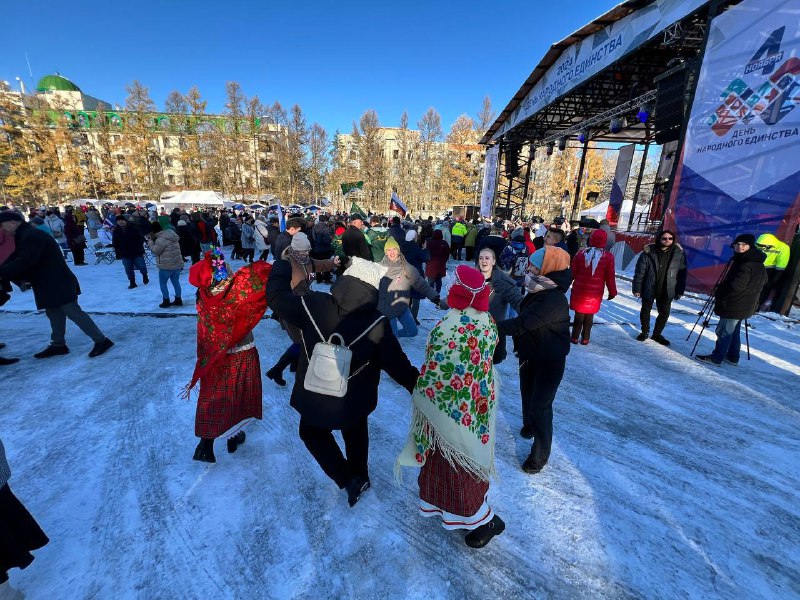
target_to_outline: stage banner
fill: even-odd
[[[609,221],[609,225],[613,228],[618,226],[621,209],[627,187],[630,171],[635,149],[635,144],[630,144],[619,148],[615,175],[612,183],[612,187],[606,217]]]
[[[497,178],[499,151],[500,144],[497,144],[487,149],[486,153],[484,169],[484,175],[481,199],[481,206],[480,213],[482,217],[491,217],[497,185]]]
[[[494,140],[550,103],[636,49],[661,34],[666,28],[702,7],[709,0],[656,0],[569,47],[536,83],[517,108],[493,136]]]
[[[666,225],[675,229],[686,251],[689,268],[688,285],[695,291],[709,291],[717,280],[720,268],[732,255],[731,243],[738,233],[770,233],[789,243],[800,216],[800,78],[800,0],[745,0],[712,20],[707,48],[700,71],[695,99],[691,111],[683,150],[666,217]]]

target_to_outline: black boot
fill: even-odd
[[[163,299],[162,303],[159,306],[159,308],[168,308],[173,305],[172,304],[168,298],[167,299]]]
[[[278,364],[266,372],[266,376],[277,384],[282,387],[286,385],[286,381],[282,376],[282,370],[278,370]]]
[[[147,274],[144,274],[143,277],[143,283],[145,284],[149,284],[149,278]]]
[[[204,462],[215,463],[216,461],[213,450],[214,439],[202,438],[196,448],[193,458],[195,460]]]
[[[348,495],[348,503],[351,508],[357,503],[361,496],[371,485],[369,480],[357,475],[352,477],[345,487]]]
[[[135,280],[130,280],[129,284],[128,289],[133,289],[137,287]]]
[[[4,366],[14,364],[18,362],[20,358],[10,358],[0,357],[0,366]]]
[[[637,336],[636,340],[641,342],[646,341],[646,340],[648,337],[648,333],[644,331]]]
[[[88,356],[92,358],[99,356],[103,354],[115,344],[109,339],[105,338],[99,342],[95,343],[93,347]]]
[[[505,524],[499,516],[495,515],[490,522],[483,525],[473,530],[465,536],[465,544],[472,548],[481,548],[487,545],[493,537],[502,533],[505,528]]]
[[[299,355],[295,355],[297,356],[293,356],[291,361],[289,364],[289,368],[291,373],[295,373],[296,372],[298,367]]]
[[[182,300],[180,297],[176,297],[172,302],[172,306],[183,306]]]
[[[50,345],[44,350],[38,353],[34,354],[34,357],[38,359],[48,358],[49,357],[68,354],[70,349],[65,345]]]
[[[237,449],[239,445],[243,444],[246,438],[245,432],[242,430],[227,440],[227,449],[228,453],[234,453]]]

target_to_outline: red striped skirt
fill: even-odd
[[[463,528],[472,529],[492,519],[493,513],[486,500],[486,496],[489,488],[489,482],[476,479],[459,465],[453,466],[437,450],[429,455],[419,474],[418,481],[420,489],[421,511],[424,516],[433,516],[438,515],[442,517],[444,527],[450,529]]]
[[[262,387],[259,355],[256,347],[240,352],[226,355],[223,365],[217,372],[201,380],[196,414],[195,433],[196,437],[216,439],[232,428],[248,418],[262,419]]]

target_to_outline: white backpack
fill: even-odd
[[[338,333],[333,333],[326,341],[311,314],[303,298],[301,297],[302,304],[321,341],[315,344],[309,358],[304,337],[303,342],[308,362],[308,367],[304,380],[304,389],[321,394],[340,398],[346,395],[349,379],[356,376],[360,371],[368,365],[369,361],[350,375],[352,356],[351,346],[357,342],[371,331],[374,326],[385,317],[379,317],[363,332],[348,345],[345,345],[344,338]],[[339,343],[334,343],[334,338],[338,338]]]

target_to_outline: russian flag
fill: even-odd
[[[396,192],[392,192],[391,198],[389,206],[389,210],[393,210],[398,213],[403,217],[405,217],[408,211],[406,206],[400,199],[397,195]]]
[[[286,224],[285,219],[280,202],[278,200],[277,209],[277,216],[279,220],[279,228],[281,232],[284,232],[286,228]]]

